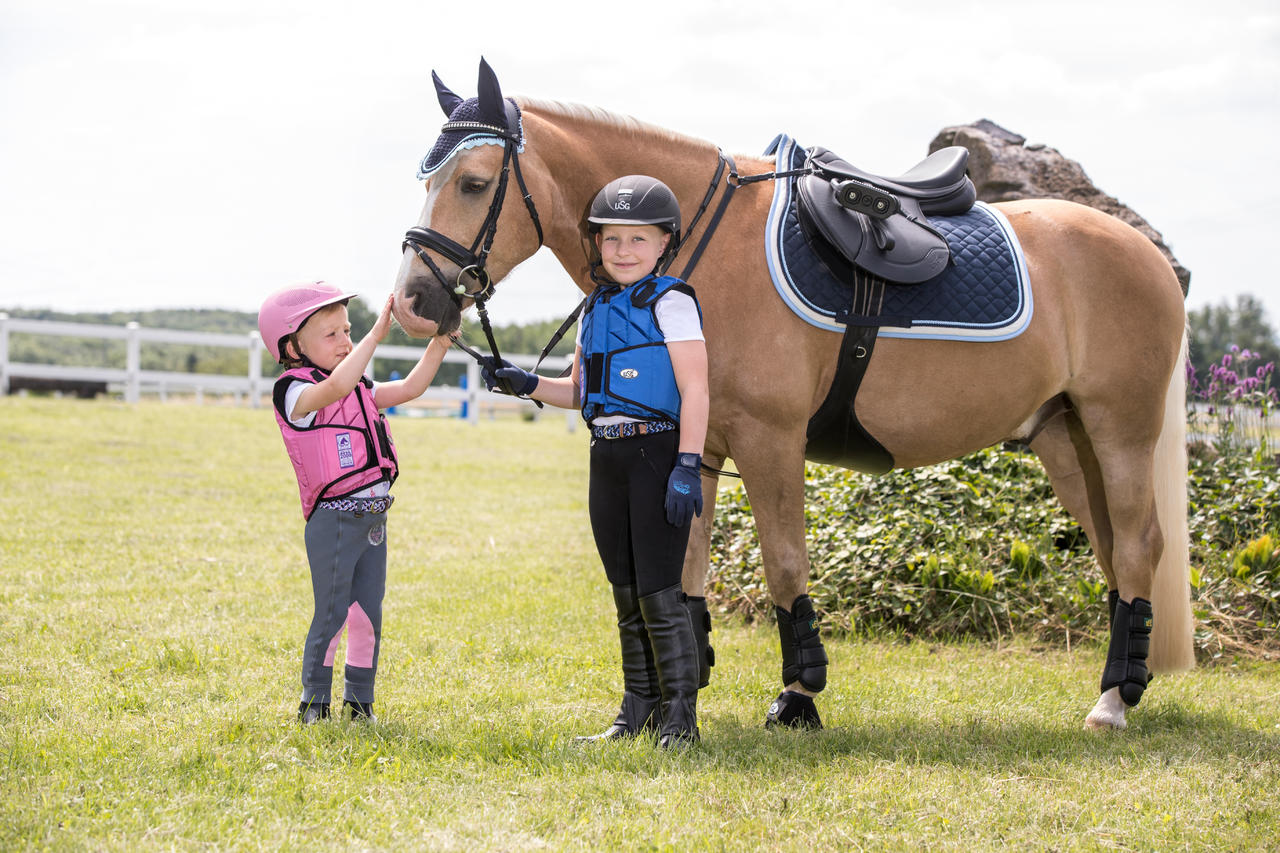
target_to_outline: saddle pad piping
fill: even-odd
[[[781,248],[782,232],[781,224],[789,207],[793,184],[791,179],[775,181],[773,198],[765,226],[765,243],[767,263],[771,278],[780,297],[796,315],[810,324],[829,331],[842,332],[845,327],[804,299],[801,292],[787,284],[793,280]],[[775,172],[791,169],[797,144],[795,140],[781,134],[770,147],[776,151]]]

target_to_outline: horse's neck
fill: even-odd
[[[592,108],[537,101],[523,101],[522,106],[529,122],[530,148],[552,174],[559,194],[557,225],[547,236],[547,243],[562,260],[582,253],[579,219],[601,187],[613,179],[628,174],[647,174],[669,185],[685,207],[700,202],[717,168],[717,150],[714,144],[639,121]],[[687,220],[696,208],[682,212]]]

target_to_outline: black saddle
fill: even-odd
[[[813,171],[797,180],[800,222],[811,238],[820,238],[851,264],[888,281],[907,284],[923,282],[940,274],[950,260],[950,249],[944,236],[928,222],[927,215],[959,215],[971,209],[977,193],[965,170],[969,151],[954,145],[935,152],[903,175],[893,178],[875,176],[849,164],[825,148],[809,148],[805,166]]]

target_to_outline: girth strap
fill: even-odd
[[[813,461],[839,465],[868,473],[884,473],[893,468],[893,458],[883,446],[862,427],[856,415],[855,404],[857,392],[870,360],[878,332],[878,326],[858,325],[851,322],[846,327],[831,388],[820,407],[810,419],[807,429],[806,458]]]

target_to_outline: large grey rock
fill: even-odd
[[[1069,159],[1053,148],[1040,144],[1027,145],[1025,138],[985,119],[970,124],[943,128],[929,145],[930,153],[947,146],[958,145],[970,150],[968,169],[980,200],[996,202],[1030,198],[1056,198],[1069,200],[1104,211],[1131,225],[1152,240],[1172,265],[1185,295],[1188,291],[1191,273],[1177,261],[1160,234],[1142,217],[1121,202],[1097,188],[1077,162]]]

